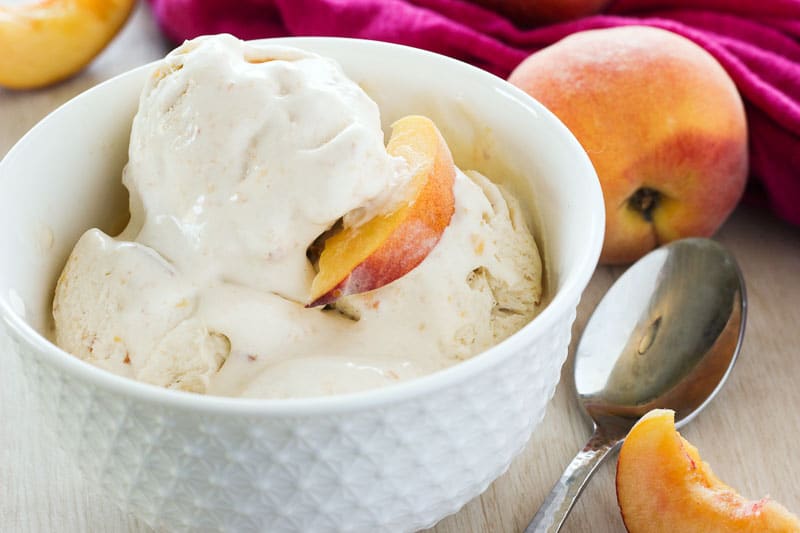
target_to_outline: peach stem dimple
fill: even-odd
[[[653,212],[658,205],[661,197],[661,193],[648,187],[641,187],[635,191],[633,195],[628,200],[628,206],[635,211],[639,212],[647,222],[652,222],[653,218]]]

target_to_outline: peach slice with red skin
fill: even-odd
[[[686,532],[745,533],[800,532],[800,520],[779,504],[767,498],[756,501],[747,500],[717,478],[706,463],[702,461],[697,450],[675,430],[673,410],[652,410],[632,428],[620,451],[617,467],[616,482],[618,502],[626,528],[631,533]]]
[[[343,296],[374,290],[403,276],[419,265],[439,241],[453,214],[455,203],[453,190],[455,167],[449,148],[433,121],[425,117],[412,115],[402,118],[393,124],[387,151],[391,155],[405,158],[413,172],[409,185],[409,198],[393,212],[375,217],[358,226],[348,227],[328,238],[320,255],[318,273],[312,282],[310,307],[331,303]]]

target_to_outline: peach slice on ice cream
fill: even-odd
[[[435,125],[430,119],[420,116],[407,116],[394,123],[387,150],[391,155],[404,157],[414,173],[408,185],[409,198],[391,213],[376,216],[360,225],[348,227],[326,239],[319,260],[319,271],[312,283],[310,307],[331,303],[340,297],[376,289],[401,277],[419,265],[438,242],[453,215],[455,202],[453,190],[455,167],[449,148]]]
[[[750,502],[719,480],[701,459],[697,450],[675,430],[673,410],[653,410],[640,420],[629,433],[620,451],[617,468],[616,483],[618,502],[627,530],[632,533],[647,532],[705,531],[746,533],[791,532],[800,531],[800,520],[779,504],[767,498]]]

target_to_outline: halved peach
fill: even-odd
[[[16,89],[26,89],[42,87],[66,78],[79,71],[104,48],[117,33],[131,13],[136,0],[43,0],[38,2],[0,7],[0,86]]]
[[[632,533],[645,532],[649,533],[702,531],[747,533],[800,532],[800,520],[779,504],[767,498],[756,501],[748,500],[720,481],[700,458],[698,451],[675,430],[673,410],[653,410],[640,420],[629,433],[620,451],[617,468],[616,483],[618,502],[626,528]]]
[[[455,205],[453,187],[455,176],[455,166],[449,148],[435,125],[430,119],[420,116],[407,116],[394,123],[387,150],[391,155],[404,157],[414,172],[409,184],[408,200],[392,213],[375,217],[358,226],[345,228],[327,239],[319,259],[319,271],[312,283],[310,307],[331,303],[342,296],[374,290],[399,278],[418,266],[437,243],[451,219]]]

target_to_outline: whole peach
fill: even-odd
[[[508,80],[534,97],[560,118],[582,144],[595,167],[600,180],[606,207],[606,236],[600,262],[621,264],[631,262],[658,245],[687,236],[711,236],[734,209],[744,190],[748,168],[746,116],[736,86],[718,62],[700,46],[674,33],[653,27],[629,26],[576,33],[530,56],[513,71]]]

